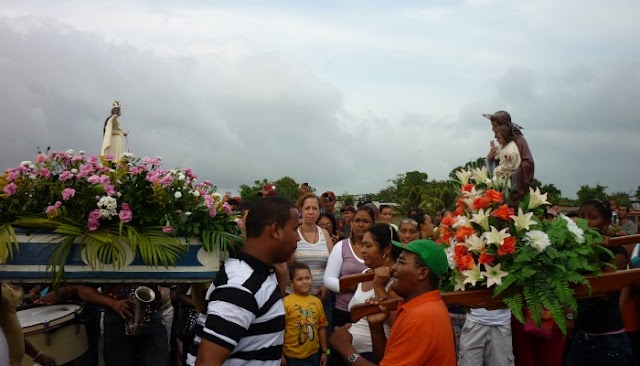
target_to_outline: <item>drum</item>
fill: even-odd
[[[17,314],[26,339],[32,343],[37,350],[55,358],[58,365],[67,363],[82,355],[88,348],[85,326],[80,322],[79,315],[83,306],[75,304],[61,304],[57,305],[35,307],[19,310]],[[34,363],[29,356],[25,355],[21,366],[30,366]]]

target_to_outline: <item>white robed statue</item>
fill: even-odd
[[[103,141],[100,155],[111,155],[115,160],[119,160],[122,155],[125,151],[125,147],[127,144],[127,134],[124,130],[118,119],[121,115],[121,106],[119,101],[115,101],[112,103],[111,116],[106,119],[103,131]]]

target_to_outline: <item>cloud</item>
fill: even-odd
[[[33,157],[35,146],[98,152],[103,122],[114,98],[123,102],[123,118],[134,154],[163,157],[166,166],[192,167],[201,178],[214,180],[222,190],[232,190],[261,178],[277,179],[286,175],[335,192],[366,193],[381,189],[397,174],[412,170],[426,171],[432,179],[445,179],[452,168],[485,154],[492,134],[482,114],[506,108],[522,126],[536,159],[538,179],[556,184],[568,196],[573,196],[581,184],[603,183],[613,191],[635,190],[640,178],[633,166],[637,155],[639,72],[637,51],[617,52],[632,41],[615,29],[611,37],[613,54],[592,50],[589,56],[569,32],[556,35],[557,41],[549,41],[547,31],[531,32],[531,25],[544,16],[544,11],[530,6],[506,5],[499,1],[480,1],[428,8],[379,9],[365,13],[313,14],[300,9],[269,9],[267,16],[254,8],[174,6],[166,9],[143,3],[112,5],[71,1],[72,5],[54,8],[11,4],[3,12],[11,17],[0,18],[0,106],[3,112],[3,133],[0,137],[1,170]],[[549,9],[551,3],[541,2],[542,9]],[[48,14],[43,16],[18,16],[26,14]]]

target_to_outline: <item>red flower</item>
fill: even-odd
[[[451,227],[453,219],[452,215],[446,215],[442,220],[441,225],[443,225],[447,227]]]
[[[466,226],[462,226],[456,231],[455,236],[458,242],[464,242],[466,238],[474,233],[475,233],[475,231],[472,227]]]
[[[509,220],[510,216],[514,214],[514,210],[510,208],[505,204],[504,204],[497,209],[491,212],[491,215],[500,219],[507,221]]]
[[[458,244],[454,246],[454,258],[456,257],[460,257],[466,255],[468,252],[468,250],[466,246],[461,244]]]
[[[462,215],[464,212],[464,208],[462,207],[458,207],[453,211],[453,215],[458,216]]]
[[[468,183],[463,186],[463,191],[467,192],[471,192],[471,191],[475,186],[474,184]]]
[[[497,253],[501,256],[515,252],[517,239],[516,238],[516,237],[511,236],[504,239],[502,246],[500,246]]]
[[[493,189],[488,189],[485,194],[492,202],[498,203],[502,203],[504,198],[503,193],[495,190]]]
[[[450,244],[450,240],[453,235],[450,230],[446,227],[441,225],[440,229],[440,233],[439,237],[436,241],[437,243],[442,244],[448,245]]]
[[[466,255],[455,258],[454,259],[456,263],[456,265],[460,271],[473,269],[473,268],[475,264],[473,257],[470,252],[466,254]]]
[[[483,249],[479,257],[479,263],[484,264],[492,264],[495,259],[495,257],[491,255],[487,254],[486,253]]]
[[[477,198],[473,200],[472,204],[475,209],[478,210],[483,209],[491,204],[491,199],[489,198],[485,195],[482,196]]]

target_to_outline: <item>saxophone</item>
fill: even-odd
[[[142,334],[144,323],[147,317],[147,305],[151,303],[155,298],[155,292],[147,286],[139,286],[129,294],[129,298],[134,304],[134,309],[132,315],[126,320],[125,327],[125,331],[126,335],[130,335],[137,336]]]

